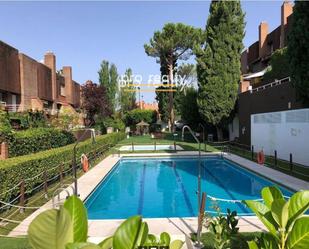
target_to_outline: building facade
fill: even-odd
[[[137,102],[136,104],[139,109],[146,110],[151,110],[159,112],[158,111],[158,103],[154,101],[155,102],[149,103],[144,102],[146,101],[139,101],[141,102]]]
[[[241,65],[242,79],[240,83],[236,111],[236,115],[232,123],[229,124],[229,128],[230,140],[238,140],[239,143],[251,146],[251,115],[263,113],[282,111],[302,108],[304,107],[297,97],[296,91],[292,85],[290,77],[286,77],[282,79],[275,80],[275,82],[267,82],[263,81],[263,76],[268,66],[272,54],[277,50],[287,46],[289,32],[291,31],[293,18],[293,5],[289,2],[284,2],[281,7],[281,25],[269,33],[267,22],[261,22],[258,28],[259,36],[259,40],[254,43],[244,50],[241,57]]]
[[[55,114],[60,110],[61,106],[65,106],[70,107],[74,110],[80,108],[81,104],[81,86],[72,79],[72,68],[69,66],[64,66],[61,70],[57,71],[56,64],[56,56],[51,52],[47,52],[44,56],[44,62],[42,63],[35,60],[27,55],[21,53],[15,48],[1,41],[0,42],[0,103],[9,111],[15,112],[16,111],[20,112],[30,110],[44,110],[51,114]]]

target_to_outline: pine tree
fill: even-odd
[[[238,91],[238,86],[241,76],[240,65],[241,51],[243,47],[242,41],[244,36],[244,15],[239,1],[212,1],[210,7],[210,14],[208,18],[205,35],[205,41],[203,45],[195,50],[197,58],[197,70],[199,86],[198,99],[198,105],[201,116],[205,122],[209,123],[217,127],[218,139],[222,139],[222,124],[224,119],[228,118],[235,105]]]
[[[200,30],[190,26],[180,23],[168,23],[163,27],[162,31],[156,31],[151,39],[149,44],[144,44],[145,51],[147,55],[154,57],[158,59],[161,65],[161,75],[163,66],[164,67],[168,77],[169,83],[169,87],[173,88],[174,81],[175,67],[177,60],[185,60],[189,58],[192,53],[192,49],[195,44],[200,40]],[[169,118],[169,130],[172,131],[174,130],[174,105],[173,101],[174,97],[172,89],[168,92]],[[164,100],[166,95],[162,95]]]
[[[298,94],[300,98],[304,103],[304,104],[309,105],[309,2],[305,1],[295,1],[294,9],[293,14],[293,20],[292,29],[290,34],[288,38],[288,56],[290,64],[292,82],[295,87]]]

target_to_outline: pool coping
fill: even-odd
[[[130,148],[132,148],[132,145],[128,144],[129,145],[123,145],[118,149],[121,153],[130,152],[135,152],[135,153],[139,151],[150,151],[147,153],[152,153],[156,151],[154,150],[155,146],[154,144],[148,144],[142,145],[140,144],[134,145],[134,151],[131,150],[133,149],[127,149],[129,150],[121,149],[125,147]],[[156,147],[161,146],[170,146],[173,148],[169,149],[155,149],[158,151],[166,151],[164,150],[171,151],[175,151],[175,149],[173,144],[156,144]],[[141,150],[135,149],[140,146],[149,146],[153,148],[154,149],[146,150]],[[176,151],[184,151],[183,147],[179,146],[181,145],[176,145]]]
[[[198,156],[198,151],[179,151],[175,153],[146,153],[124,154],[119,155],[115,154],[109,156],[104,159],[94,167],[93,167],[85,174],[78,179],[78,186],[84,186],[79,188],[79,197],[84,201],[93,191],[97,186],[109,173],[121,158],[138,157],[165,157],[169,158],[180,157],[194,157]],[[224,157],[229,160],[272,181],[284,183],[283,186],[295,190],[308,189],[309,186],[307,182],[298,179],[284,174],[273,169],[261,166],[258,164],[233,154],[228,154],[224,153]],[[163,231],[169,232],[172,235],[178,236],[183,235],[188,236],[191,232],[196,230],[197,226],[197,219],[193,216],[188,218],[145,218],[152,233],[157,234]],[[103,238],[111,235],[124,219],[113,219],[111,220],[89,220],[89,236],[95,238]],[[17,236],[26,235],[28,227],[32,220],[38,215],[44,211],[52,208],[52,201],[50,200],[45,204],[25,219],[16,227],[10,232],[9,236]],[[256,216],[241,216],[239,222],[240,231],[260,231],[265,229],[264,225],[260,222]],[[69,191],[72,195],[72,185],[60,193],[60,200],[63,201],[66,197],[66,191]],[[219,156],[223,154],[220,152],[201,152],[201,156]]]

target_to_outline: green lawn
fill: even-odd
[[[156,142],[157,146],[159,144],[166,144],[173,145],[175,140],[177,145],[181,146],[184,150],[190,151],[194,151],[198,150],[198,143],[196,143],[193,139],[190,134],[186,133],[185,135],[185,139],[183,142],[181,139],[181,133],[179,132],[178,131],[177,135],[174,140],[174,138],[173,134],[169,133],[164,133],[163,138],[161,139],[157,139],[153,138],[152,139],[150,135],[138,136],[133,136],[127,139],[125,139],[121,141],[117,144],[116,148],[118,148],[123,145],[131,145],[132,143],[135,145],[141,145],[145,144],[150,145],[154,144]],[[208,153],[209,152],[219,151],[219,150],[210,145],[207,144],[206,148]],[[205,146],[202,142],[201,145],[201,150],[205,152]],[[142,151],[136,151],[140,153]]]

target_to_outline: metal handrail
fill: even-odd
[[[279,80],[277,80],[273,82],[260,86],[252,89],[251,92],[257,92],[263,90],[264,90],[269,87],[278,86],[276,85],[281,85],[283,83],[292,81],[291,80],[291,78],[290,77],[287,77],[283,78]]]
[[[198,198],[198,210],[197,214],[199,215],[199,211],[201,206],[201,144],[199,140],[195,135],[191,128],[187,125],[184,125],[182,129],[182,141],[184,141],[184,133],[185,129],[189,129],[188,130],[191,134],[195,140],[198,144],[199,148],[199,156],[198,173],[198,188],[197,192]],[[200,243],[201,234],[201,230],[200,227],[201,227],[199,223],[200,222],[198,218],[198,222],[197,237],[198,245],[202,245]]]
[[[61,188],[56,189],[53,194],[52,197],[52,207],[55,208],[56,206],[55,199],[56,195],[58,197],[58,201],[57,204],[61,203],[60,202],[60,193],[63,191],[65,191],[67,195],[66,198],[70,197],[70,194],[68,190],[64,187],[59,187]]]
[[[205,139],[206,141],[205,137],[206,139],[205,134],[205,126],[200,123],[199,122],[198,127],[202,127],[203,133],[203,141],[205,149],[205,152],[207,152],[207,151],[206,148],[207,150]]]

